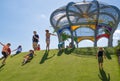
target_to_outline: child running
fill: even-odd
[[[0,42],[0,43],[3,47],[2,51],[3,59],[2,64],[5,65],[5,62],[8,56],[10,55],[11,51],[10,47],[11,45],[12,44],[8,43],[5,45]]]
[[[50,35],[57,36],[54,34],[49,33],[49,30],[45,30],[46,32],[46,52],[48,50],[49,52],[50,40]]]
[[[25,56],[24,57],[22,64],[23,66],[25,64],[33,58],[34,56],[35,55],[33,50],[29,50],[29,54],[28,54]]]
[[[98,64],[100,69],[104,68],[103,67],[103,55],[106,60],[105,52],[104,54],[104,48],[100,47],[99,49],[98,47],[98,53],[97,51],[96,57],[98,60]]]

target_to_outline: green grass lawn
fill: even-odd
[[[58,53],[58,50],[51,50],[48,54],[44,51],[36,52],[37,56],[34,57],[31,62],[30,62],[23,66],[21,66],[21,63],[23,59],[23,56],[27,54],[28,53],[22,53],[11,58],[11,57],[8,58],[6,62],[8,63],[0,69],[0,81],[109,81],[110,78],[110,81],[120,81],[120,73],[118,65],[116,56],[114,55],[110,56],[113,58],[111,60],[105,59],[104,62],[104,69],[101,74],[98,68],[98,65],[96,57],[93,55],[87,55],[81,54],[83,55],[77,55],[73,53],[69,54],[62,53]],[[109,73],[110,77],[108,75]],[[102,78],[103,80],[100,79]]]

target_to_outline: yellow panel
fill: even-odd
[[[91,28],[95,30],[96,26],[94,25],[90,25],[90,29]]]
[[[73,31],[77,29],[77,28],[84,27],[85,26],[93,29],[94,31],[96,27],[95,25],[73,25],[75,26],[71,26],[71,30]]]
[[[103,19],[102,21],[100,18],[99,23],[103,23]]]
[[[79,37],[77,41],[80,42],[81,40],[88,39],[92,41],[94,41],[94,37]]]
[[[84,26],[89,27],[95,30],[96,26],[94,25],[81,25],[79,26]]]
[[[92,37],[90,37],[90,40],[94,41],[94,38]]]
[[[82,39],[82,37],[79,37],[77,40],[79,43]]]

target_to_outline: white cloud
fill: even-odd
[[[47,19],[47,16],[45,14],[41,14],[37,16],[39,17],[37,18],[42,19]]]
[[[120,34],[120,30],[116,30],[115,33],[116,34]]]
[[[120,30],[116,30],[113,35],[113,39],[117,40],[120,39]]]
[[[45,19],[48,17],[44,14],[42,14],[41,13],[40,18]]]

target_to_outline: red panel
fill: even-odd
[[[109,35],[107,34],[103,34],[101,35],[100,35],[96,37],[97,39],[98,40],[103,37],[109,38]]]

